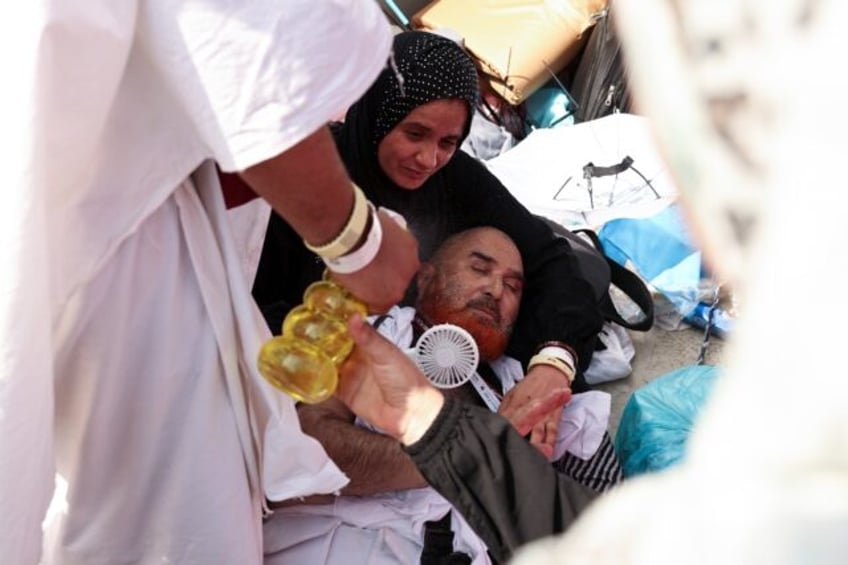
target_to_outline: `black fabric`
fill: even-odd
[[[590,239],[595,250],[602,255],[607,264],[610,274],[610,284],[623,292],[639,309],[642,315],[637,319],[628,319],[620,314],[609,292],[605,292],[601,299],[601,309],[606,319],[628,329],[638,331],[647,331],[651,329],[655,320],[653,296],[644,281],[636,274],[607,256],[603,251],[603,246],[595,232],[591,230],[577,230],[577,234],[584,234]]]
[[[507,562],[518,547],[537,539],[564,531],[572,524],[580,512],[598,496],[594,491],[557,472],[544,456],[519,435],[507,420],[488,410],[446,398],[444,406],[430,428],[419,441],[405,449],[428,482],[457,509],[489,548],[489,552],[497,562]]]
[[[574,117],[577,123],[593,120],[615,112],[630,112],[631,103],[627,75],[620,43],[614,29],[610,13],[612,2],[599,16],[591,31],[577,67],[570,91],[578,107]]]
[[[375,131],[398,116],[378,116],[381,108],[397,108],[397,104],[385,106],[381,101],[388,91],[391,96],[399,96],[394,70],[389,65],[363,97],[349,109],[343,124],[334,124],[332,129],[340,153],[351,177],[375,205],[389,208],[403,215],[419,243],[420,259],[427,260],[448,235],[473,227],[491,226],[502,230],[512,238],[522,255],[526,281],[520,312],[507,353],[525,364],[542,342],[557,340],[570,345],[578,354],[578,369],[581,373],[589,364],[603,319],[589,283],[582,276],[569,243],[555,236],[547,224],[524,208],[483,164],[458,149],[449,163],[416,190],[401,189],[389,180],[378,164]],[[322,276],[323,264],[303,246],[301,239],[278,215],[272,214],[253,291],[260,308],[281,303],[298,304],[307,285]],[[405,32],[395,37],[395,65],[412,73],[416,67],[406,65],[412,48],[422,37],[429,47],[465,57],[432,56],[439,61],[453,61],[450,66],[440,66],[441,74],[465,76],[474,63],[455,43],[426,32]],[[467,87],[466,80],[457,82],[427,83],[431,100],[440,99],[442,90],[453,89],[459,92]],[[405,75],[404,89],[410,92],[417,82]],[[416,100],[424,103],[423,88],[415,90]],[[272,331],[279,331],[279,320],[269,320]],[[471,102],[472,96],[467,92],[459,97]],[[411,289],[405,304],[413,304]]]
[[[600,177],[617,175],[628,169],[633,163],[633,158],[629,156],[625,156],[622,161],[616,164],[608,166],[600,166],[590,162],[583,166],[584,178]]]
[[[592,286],[605,320],[616,323],[628,329],[638,331],[649,331],[655,320],[653,298],[647,285],[639,276],[606,255],[603,251],[603,246],[595,232],[588,229],[579,229],[573,232],[567,228],[549,219],[540,216],[558,236],[567,239],[575,253],[579,267],[584,277]],[[626,318],[619,311],[610,294],[610,286],[614,286],[624,293],[639,309],[640,315],[634,318]],[[586,237],[589,241],[582,239],[581,234]]]
[[[420,565],[467,565],[471,563],[471,557],[465,553],[454,551],[453,546],[454,533],[451,528],[451,514],[449,512],[439,520],[425,522],[423,548],[420,560]]]

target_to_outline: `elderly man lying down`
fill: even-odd
[[[484,544],[446,500],[431,489],[395,439],[383,435],[355,417],[340,400],[333,398],[318,405],[300,405],[298,412],[304,431],[317,438],[351,480],[340,496],[280,507],[265,525],[265,563],[492,563]],[[434,324],[451,323],[466,329],[478,344],[481,361],[476,371],[482,378],[476,388],[471,382],[445,392],[467,402],[482,404],[509,419],[518,405],[535,391],[521,384],[525,372],[517,361],[503,355],[520,305],[523,282],[523,268],[520,254],[511,240],[497,229],[484,227],[467,230],[448,238],[430,261],[422,266],[417,278],[417,308],[394,308],[387,314],[371,321],[379,331],[401,348],[410,348],[424,331]],[[574,395],[560,416],[559,432],[553,431],[553,439],[534,434],[528,438],[540,451],[572,474],[575,499],[587,501],[620,479],[620,471],[606,429],[609,413],[609,396],[598,391]]]

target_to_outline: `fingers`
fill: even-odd
[[[571,393],[567,387],[555,388],[548,391],[536,398],[527,402],[514,410],[511,414],[501,412],[501,414],[509,420],[517,430],[520,435],[524,436],[531,432],[534,427],[547,416],[548,413],[558,408],[561,410],[562,406],[570,399]]]
[[[348,331],[355,344],[354,352],[359,351],[360,355],[365,355],[379,365],[395,362],[399,363],[408,359],[397,347],[380,334],[358,314],[354,314],[348,321]]]
[[[560,405],[545,415],[544,420],[534,426],[530,436],[530,443],[535,446],[550,460],[553,456],[554,450],[558,437],[558,433],[560,418],[564,407]]]
[[[348,331],[355,344],[353,351],[340,368],[340,376],[336,394],[345,403],[358,415],[363,408],[362,404],[370,402],[370,398],[379,388],[373,374],[375,368],[374,359],[380,359],[380,342],[382,338],[366,321],[360,314],[353,314],[348,322]]]
[[[360,314],[353,314],[348,322],[348,330],[357,347],[361,347],[367,350],[369,341],[373,338],[376,333],[372,326],[366,322]]]
[[[552,444],[546,443],[535,442],[531,439],[530,443],[540,451],[544,457],[550,460],[553,456],[554,451],[554,447]]]
[[[393,388],[398,394],[407,392],[414,387],[429,383],[415,364],[405,353],[379,333],[358,314],[354,314],[348,322],[348,330],[355,343],[354,353],[351,357],[366,360],[382,388]]]

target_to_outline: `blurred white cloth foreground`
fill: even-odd
[[[843,564],[848,558],[848,387],[843,359],[822,353],[844,351],[844,336],[826,329],[847,318],[848,304],[833,283],[848,269],[845,231],[846,211],[842,165],[848,152],[844,95],[848,81],[840,69],[848,46],[844,29],[848,8],[843,2],[757,1],[718,3],[709,1],[621,0],[614,4],[626,55],[632,63],[637,101],[654,121],[664,152],[680,180],[679,187],[695,228],[711,252],[715,266],[741,290],[743,310],[724,373],[695,428],[686,462],[669,472],[628,481],[590,507],[564,537],[528,545],[514,558],[514,565],[579,564]]]

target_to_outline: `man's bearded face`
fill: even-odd
[[[438,263],[430,266],[430,274],[419,281],[418,312],[432,323],[451,323],[466,329],[476,340],[482,360],[492,360],[504,354],[518,311],[523,287],[523,273],[520,255],[512,242],[502,233],[492,229],[486,229],[451,248],[447,255],[439,258]]]

